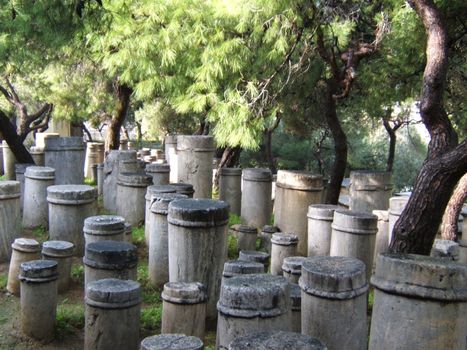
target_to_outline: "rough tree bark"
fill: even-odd
[[[0,133],[9,146],[15,157],[18,163],[26,163],[35,164],[34,160],[24,145],[21,137],[17,134],[16,129],[9,119],[7,115],[0,111]]]
[[[117,83],[116,86],[117,101],[115,114],[113,115],[110,123],[108,127],[106,143],[106,150],[118,150],[120,146],[120,131],[126,117],[129,108],[130,102],[130,97],[132,93],[132,89],[126,85]]]
[[[446,114],[443,102],[443,95],[448,65],[448,41],[447,30],[439,10],[431,0],[415,0],[409,2],[423,22],[427,35],[427,46],[426,50],[427,60],[423,77],[422,92],[420,102],[420,112],[421,118],[431,137],[427,156],[417,177],[412,194],[404,210],[395,225],[393,233],[393,239],[388,250],[392,252],[399,252],[429,255],[445,209],[454,188],[458,181],[467,171],[467,139],[458,145],[457,135]]]
[[[385,128],[389,136],[389,145],[386,169],[387,172],[392,172],[395,156],[395,152],[397,137],[396,133],[399,128],[404,124],[398,120],[393,121],[393,126],[391,126],[389,120],[388,120],[384,118],[382,120],[383,125]]]
[[[443,216],[442,223],[440,227],[441,235],[443,239],[457,241],[458,223],[458,218],[462,209],[464,203],[467,198],[467,173],[461,179],[457,185],[448,203],[447,207]]]

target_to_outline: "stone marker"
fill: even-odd
[[[193,198],[194,192],[194,190],[193,185],[185,183],[178,183],[174,182],[176,183],[170,183],[170,185],[175,187],[176,188],[176,192],[182,194],[186,195],[190,198]]]
[[[288,256],[283,259],[282,269],[283,273],[283,275],[290,283],[294,284],[298,284],[298,281],[301,275],[301,271],[303,262],[306,261],[307,257],[297,256]]]
[[[132,243],[132,225],[128,223],[125,222],[124,227],[124,241],[130,243]]]
[[[97,164],[97,186],[98,194],[99,196],[103,195],[104,181],[104,165],[103,163],[101,164]]]
[[[92,177],[92,166],[95,165],[100,164],[104,162],[104,147],[105,147],[104,143],[96,142],[86,142],[86,153],[84,169],[84,175],[87,179]]]
[[[70,282],[70,277],[72,260],[73,252],[74,247],[72,243],[64,241],[45,241],[42,246],[42,255],[43,259],[48,260],[52,260],[57,262],[57,267],[58,279],[57,286],[58,294],[68,290]]]
[[[162,334],[145,338],[141,343],[141,350],[204,350],[204,345],[201,339],[191,336],[187,336],[183,334]]]
[[[287,349],[294,350],[326,350],[327,348],[318,339],[295,332],[275,331],[277,332],[252,332],[244,336],[235,338],[229,345],[228,350],[283,350]]]
[[[8,181],[0,181],[0,263],[8,261],[11,255],[11,245],[15,239],[19,236],[21,229],[20,197],[21,196],[20,189],[20,183],[17,181]]]
[[[373,215],[376,215],[378,219],[377,226],[377,232],[375,241],[375,245],[373,263],[373,271],[376,263],[377,257],[380,253],[387,253],[389,242],[389,214],[387,210],[373,210]]]
[[[271,254],[271,274],[276,275],[283,275],[282,269],[283,261],[286,257],[296,256],[297,254],[296,250],[299,240],[297,236],[293,234],[279,232],[274,234],[273,235],[271,241],[272,245]]]
[[[22,263],[19,278],[21,282],[21,294],[20,298],[21,310],[21,328],[23,333],[30,337],[44,342],[48,342],[52,340],[54,336],[57,298],[57,284],[58,274],[56,261],[48,260],[35,260]]]
[[[82,137],[53,137],[45,139],[45,166],[55,169],[55,184],[60,185],[71,184],[78,185],[84,183],[84,174],[85,146]]]
[[[229,207],[226,202],[207,199],[180,199],[171,202],[168,209],[169,261],[169,282],[201,282],[206,286],[208,298],[207,313],[207,323],[209,328],[215,320],[217,315],[216,308],[216,303],[218,299],[223,266],[227,255],[227,225],[229,217]]]
[[[332,229],[331,227],[335,211],[341,207],[335,205],[321,204],[309,205],[307,214],[308,220],[308,248],[307,252],[308,256],[328,256],[330,252]]]
[[[299,285],[295,283],[290,283],[289,286],[290,290],[291,306],[291,330],[294,332],[301,333],[301,289]]]
[[[151,163],[146,165],[145,170],[146,170],[146,174],[152,177],[152,184],[155,185],[168,185],[170,181],[170,165],[166,164]]]
[[[278,331],[282,330],[289,331],[291,327],[290,292],[288,283],[283,277],[266,274],[248,274],[246,275],[236,276],[226,280],[222,287],[218,304],[217,302],[218,316],[216,343],[216,348],[221,349],[228,349],[228,345],[237,337],[242,336],[254,331]]]
[[[20,203],[21,209],[22,210],[23,210],[24,204],[25,194],[24,196],[25,184],[25,173],[27,168],[31,166],[34,166],[36,164],[28,163],[16,163],[15,166],[15,175],[16,181],[20,181],[21,199]]]
[[[389,240],[388,245],[390,245],[392,238],[392,233],[394,226],[396,222],[399,218],[407,203],[410,197],[408,196],[399,196],[395,197],[391,197],[389,202],[388,219],[388,238]]]
[[[86,244],[94,242],[107,240],[108,241],[124,241],[125,220],[122,216],[108,215],[98,215],[89,217],[84,220],[84,224],[83,231],[85,239]]]
[[[283,232],[292,232],[298,236],[297,254],[303,256],[307,255],[307,210],[309,205],[320,203],[322,198],[323,190],[323,180],[321,175],[315,175],[305,171],[279,170],[277,174],[276,191],[274,213],[275,224]]]
[[[257,274],[264,273],[264,265],[261,263],[252,261],[232,260],[224,263],[224,266],[222,278],[222,285],[226,279],[231,278],[235,276],[247,274]]]
[[[372,283],[375,288],[369,346],[370,350],[385,349],[467,349],[467,283],[467,265],[453,262],[445,259],[409,254],[391,254],[387,253],[379,255]]]
[[[3,159],[3,169],[5,177],[5,180],[15,180],[15,167],[16,159],[8,144],[5,140],[2,141]]]
[[[240,216],[241,212],[241,199],[242,193],[241,186],[241,182],[242,168],[219,168],[219,199],[227,202],[230,206],[230,212],[236,215]]]
[[[350,196],[350,210],[370,213],[374,210],[387,210],[389,206],[389,199],[391,196],[393,188],[392,177],[391,172],[373,171],[351,171],[350,176],[350,184],[349,188]]]
[[[145,195],[147,188],[152,182],[152,177],[135,173],[119,173],[117,184],[117,214],[125,218],[125,221],[135,226],[141,225],[145,219]]]
[[[170,166],[170,182],[174,182],[174,183],[178,181],[177,166],[178,168],[177,151],[177,136],[175,135],[167,135],[164,140],[164,143],[165,151],[164,151],[167,162]]]
[[[249,168],[243,169],[242,176],[242,183],[241,218],[243,223],[260,229],[270,221],[272,209],[271,196],[271,189],[272,175],[270,170],[266,168]]]
[[[47,187],[55,185],[55,170],[49,167],[29,166],[25,173],[24,199],[23,212],[23,227],[28,228],[34,228],[39,226],[48,227],[48,214],[47,191]]]
[[[35,239],[20,238],[16,238],[11,246],[12,250],[11,258],[9,268],[7,287],[7,290],[11,293],[15,295],[20,295],[20,282],[18,278],[20,271],[20,265],[25,262],[36,260],[40,258],[40,252],[41,248],[39,243]]]
[[[245,261],[259,262],[259,263],[263,264],[264,268],[264,272],[268,272],[270,263],[270,254],[266,253],[267,252],[255,251],[240,251],[238,260]]]
[[[238,251],[243,250],[256,250],[256,241],[258,234],[256,227],[245,225],[239,224],[230,226],[230,231],[237,240],[237,245]]]
[[[139,342],[140,320],[140,305],[141,293],[140,284],[131,280],[123,280],[110,278],[96,281],[88,284],[86,288],[85,301],[85,321],[84,350],[138,350]]]
[[[207,299],[206,290],[203,284],[196,282],[186,283],[188,282],[170,282],[165,284],[161,296],[163,300],[162,313],[161,333],[179,333],[204,339],[205,332],[206,304]]]
[[[97,193],[95,188],[85,185],[56,185],[47,187],[47,195],[49,218],[49,238],[52,240],[61,240],[70,242],[74,244],[75,248],[74,254],[79,257],[83,256],[84,250],[84,243],[83,226],[85,218],[96,215],[97,207],[96,201]]]
[[[431,251],[430,255],[434,257],[444,258],[455,261],[459,261],[459,243],[449,240],[439,239],[435,239]]]
[[[260,248],[264,250],[269,254],[271,253],[271,249],[272,245],[271,240],[273,234],[280,231],[276,226],[266,225],[265,224],[259,234],[260,242],[261,240],[260,247]]]
[[[326,345],[329,350],[361,350],[367,348],[367,298],[368,284],[366,279],[365,264],[357,259],[345,257],[312,257],[302,264],[302,274],[299,283],[302,290],[301,311],[302,317],[301,321],[302,329],[301,333],[320,339]],[[379,326],[385,325],[382,321]]]
[[[45,162],[45,152],[37,147],[33,146],[31,146],[29,152],[34,161],[34,164],[37,166],[44,166]]]

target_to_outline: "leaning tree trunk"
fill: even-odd
[[[265,133],[265,151],[268,164],[268,165],[270,169],[273,174],[277,173],[277,170],[276,165],[274,161],[272,150],[272,138],[273,130],[266,130]]]
[[[132,93],[132,89],[125,85],[117,85],[117,102],[115,114],[112,118],[107,132],[106,150],[115,150],[119,149],[120,145],[120,131],[126,117],[130,103],[130,97]]]
[[[458,223],[458,218],[462,209],[464,202],[467,198],[467,173],[461,179],[457,185],[452,196],[449,201],[443,217],[442,223],[440,228],[442,239],[457,241]]]
[[[239,147],[225,147],[222,153],[221,159],[218,165],[217,169],[224,168],[228,168],[237,166],[239,162],[241,151],[242,149]],[[219,182],[219,171],[217,171],[216,175],[214,179],[214,185],[217,189],[218,188]]]
[[[18,163],[26,163],[35,164],[34,160],[24,145],[22,139],[17,133],[15,128],[7,116],[0,110],[0,133],[2,134],[3,138],[8,144]]]
[[[386,171],[388,172],[392,172],[395,156],[396,140],[397,142],[396,130],[392,128],[387,120],[383,119],[383,125],[385,128],[388,134],[389,138],[389,145],[387,161],[386,166]]]

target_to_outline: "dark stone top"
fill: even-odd
[[[145,197],[146,200],[151,200],[152,196],[157,194],[164,193],[176,193],[177,191],[177,187],[172,184],[168,185],[151,185],[147,187],[147,189]]]
[[[253,261],[262,263],[266,265],[268,265],[268,261],[271,255],[265,252],[257,251],[247,251],[243,250],[239,252],[239,260],[246,261]]]
[[[145,169],[147,173],[166,173],[170,172],[170,165],[166,164],[152,163],[146,165]]]
[[[305,191],[315,192],[319,192],[323,190],[323,179],[321,175],[317,175],[306,171],[292,170],[279,170],[277,174],[277,179],[276,186],[282,188]]]
[[[236,275],[251,274],[256,274],[264,272],[264,264],[257,262],[253,261],[241,260],[232,260],[224,263],[223,276],[229,278]]]
[[[272,180],[272,174],[269,168],[246,168],[244,170],[243,168],[242,176],[243,180],[249,181],[264,182],[271,182]]]
[[[309,258],[307,257],[297,256],[293,256],[291,257],[285,257],[283,261],[282,270],[291,274],[297,275],[301,275],[302,266],[303,262],[307,260]]]
[[[248,274],[246,275],[240,275],[224,280],[223,284],[221,288],[220,297],[217,306],[218,311],[228,316],[248,318],[259,317],[267,318],[279,316],[288,312],[290,305],[290,295],[289,284],[284,277],[267,274]]]
[[[202,283],[196,282],[169,282],[164,285],[164,289],[161,295],[162,299],[169,302],[179,304],[194,304],[203,303],[207,301],[207,296],[206,287]]]
[[[341,209],[340,207],[336,205],[320,204],[309,205],[308,210],[307,217],[311,219],[327,221],[333,221],[333,218],[335,210]]]
[[[269,225],[264,225],[261,232],[263,233],[272,234],[278,232],[280,232],[280,229],[278,227]]]
[[[29,166],[28,168],[27,166],[25,173],[25,177],[28,178],[42,180],[54,180],[55,176],[55,169],[51,168],[52,167],[36,166]]]
[[[220,168],[219,171],[219,175],[224,176],[241,176],[242,174],[242,169],[240,168]]]
[[[183,199],[188,198],[188,196],[183,194],[177,193],[159,193],[152,195],[151,202],[150,211],[157,214],[166,215],[168,214],[168,208],[170,203],[174,200],[179,199]]]
[[[84,220],[84,226],[83,231],[85,234],[96,235],[116,235],[124,233],[125,221],[124,217],[113,215],[100,215],[96,216],[89,217]]]
[[[204,349],[204,345],[202,341],[198,338],[193,336],[188,336],[181,334],[162,334],[145,338],[141,343],[141,350],[200,350]]]
[[[228,349],[231,350],[327,350],[326,346],[317,339],[303,334],[291,332],[277,331],[272,331],[270,332],[252,332],[245,336],[235,338],[230,344]]]
[[[235,224],[230,227],[231,230],[243,233],[253,234],[257,234],[257,228],[252,226],[240,224]]]
[[[274,233],[272,236],[271,241],[273,244],[282,245],[284,246],[297,245],[299,240],[297,235],[287,233],[283,233],[279,232],[278,233]]]
[[[152,183],[152,177],[148,175],[138,174],[140,173],[136,173],[120,172],[117,179],[117,184],[125,186],[134,187],[147,187],[151,185]]]
[[[193,199],[192,198],[175,200],[170,203],[168,211],[168,223],[179,226],[196,227],[211,227],[224,225],[228,222],[229,216],[229,204],[226,202],[218,200],[206,199]]]
[[[334,212],[334,216],[332,225],[332,229],[335,230],[353,234],[363,234],[373,235],[377,233],[377,223],[378,219],[375,215],[368,213],[360,212],[344,209],[339,209]]]
[[[400,216],[410,198],[410,196],[399,196],[395,197],[391,197],[389,200],[389,214],[392,215]]]
[[[52,260],[33,260],[31,261],[25,262],[20,265],[20,273],[19,278],[21,281],[34,282],[38,283],[42,282],[46,282],[54,280],[58,278],[58,265],[56,261]]]
[[[193,150],[196,151],[212,151],[215,149],[214,144],[214,139],[212,136],[204,135],[177,135],[177,151]]]
[[[100,241],[87,244],[85,248],[85,255],[82,261],[87,265],[95,268],[112,270],[114,269],[119,270],[136,267],[138,258],[136,246],[127,242],[119,241]]]
[[[96,188],[86,185],[55,185],[47,187],[47,201],[54,204],[66,204],[70,205],[77,204],[83,204],[90,203],[96,200],[97,196],[97,192]]]
[[[378,255],[375,273],[371,280],[373,286],[388,293],[413,297],[438,300],[445,302],[454,301],[467,301],[467,264],[461,264],[447,259],[411,254],[395,254],[386,253]]]
[[[71,151],[75,150],[80,151],[85,151],[85,145],[82,137],[48,137],[44,139],[45,146],[44,149],[47,153],[47,151]]]
[[[294,283],[290,283],[289,286],[290,290],[291,306],[292,311],[301,311],[301,289],[299,285]]]
[[[10,199],[19,197],[21,195],[20,188],[20,182],[18,181],[14,181],[8,180],[6,181],[0,181],[0,200],[3,199]]]
[[[390,172],[369,170],[357,170],[350,172],[350,182],[349,189],[355,191],[387,191],[392,190],[394,186],[392,182],[392,173]]]
[[[170,183],[171,186],[175,186],[176,188],[176,192],[179,193],[188,195],[188,197],[192,197],[195,191],[194,190],[193,185],[186,183]]]
[[[366,278],[366,268],[363,262],[354,258],[331,256],[319,256],[308,258],[302,265],[302,274],[298,284],[305,293],[316,296],[331,299],[350,299],[367,292],[368,288],[368,284]]]
[[[102,279],[88,283],[86,288],[85,299],[86,304],[99,308],[114,309],[127,308],[136,305],[140,303],[141,288],[139,283],[135,281],[110,278],[108,279]]]
[[[40,245],[37,241],[33,239],[23,238],[16,238],[12,244],[12,248],[19,251],[24,252],[32,253],[34,252],[38,252],[42,249]]]
[[[60,258],[71,257],[73,254],[74,246],[71,242],[63,241],[51,240],[53,241],[47,241],[43,242],[42,247],[42,252],[43,256]]]
[[[16,163],[15,166],[15,172],[18,176],[18,174],[23,174],[25,173],[27,168],[36,165],[33,163]]]

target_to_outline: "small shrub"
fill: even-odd
[[[0,292],[2,292],[6,291],[6,289],[8,278],[7,274],[1,274],[0,277]]]
[[[240,224],[241,223],[241,219],[240,216],[234,214],[230,214],[229,217],[229,221],[228,225],[229,227],[236,224]]]
[[[85,324],[84,305],[82,304],[68,304],[68,299],[64,299],[57,307],[56,324],[56,334],[59,338],[64,336],[68,334],[74,333],[78,329],[83,329]]]
[[[141,313],[141,319],[140,317],[141,326],[146,329],[151,330],[155,330],[159,331],[160,330],[162,315],[162,305],[155,305],[157,306],[153,306],[143,309]]]
[[[238,258],[239,253],[238,252],[238,243],[237,238],[230,234],[228,236],[228,257],[230,260],[234,260]]]
[[[140,246],[144,244],[145,244],[145,227],[143,224],[142,226],[135,228],[132,229],[132,243],[136,245],[136,246]]]
[[[79,282],[84,282],[84,266],[80,264],[76,265],[73,265],[71,269],[71,277],[74,281]]]
[[[33,237],[34,236],[39,242],[43,242],[47,240],[49,236],[48,230],[43,226],[40,226],[32,230]]]

